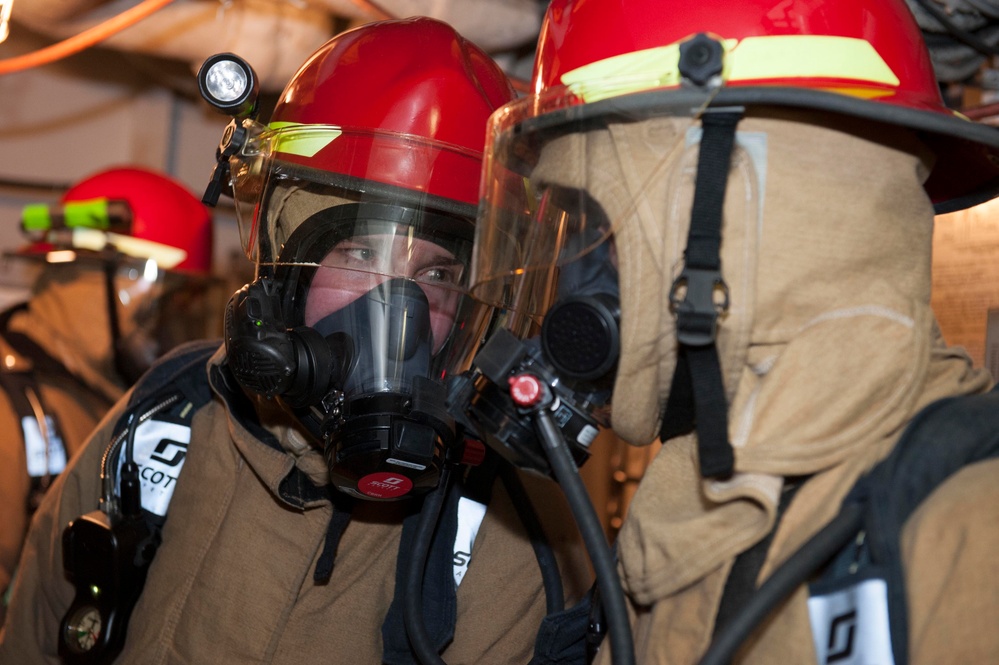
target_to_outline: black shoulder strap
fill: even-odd
[[[836,662],[853,663],[846,657],[857,641],[855,632],[863,619],[855,606],[859,594],[850,592],[872,580],[882,585],[881,597],[886,610],[893,662],[898,665],[908,662],[907,606],[900,550],[900,535],[905,522],[925,498],[962,467],[999,456],[999,387],[986,394],[943,399],[928,406],[910,422],[891,454],[860,479],[844,500],[838,515],[779,567],[751,598],[745,607],[715,639],[700,663],[706,665],[728,663],[739,646],[784,598],[818,573],[820,578],[809,586],[813,598],[840,593],[841,611],[828,615],[829,626],[813,626],[817,648],[824,648]]]
[[[151,465],[165,465],[158,469],[166,480],[174,481],[181,470],[186,453],[187,442],[176,439],[176,434],[168,436],[160,429],[161,423],[172,423],[189,429],[194,412],[211,399],[211,388],[208,380],[207,361],[221,345],[221,340],[200,340],[178,346],[160,358],[139,378],[130,395],[128,405],[117,421],[111,443],[106,454],[113,454],[110,463],[115,469],[125,449],[125,438],[147,441],[146,446],[155,446],[144,453]],[[162,525],[171,492],[163,492],[159,512],[148,512],[143,500],[144,513],[154,529]]]
[[[885,585],[892,652],[896,665],[908,662],[908,614],[904,572],[901,561],[901,532],[908,518],[931,493],[952,475],[965,466],[999,456],[999,390],[985,394],[944,399],[928,406],[910,424],[893,452],[857,483],[843,504],[855,503],[863,506],[861,527],[858,537],[841,550],[817,582],[812,585],[813,595],[848,588],[867,579],[882,579]],[[837,635],[830,633],[829,639],[835,641]]]
[[[198,340],[179,345],[158,359],[137,381],[129,401],[130,406],[139,404],[169,386],[189,389],[195,384],[203,384],[207,389],[207,372],[205,366],[210,357],[220,348],[222,341],[217,338],[207,340]]]
[[[32,361],[31,367],[23,370],[0,367],[0,387],[7,395],[20,424],[22,440],[28,460],[27,472],[30,478],[30,490],[26,507],[29,515],[33,513],[56,475],[62,471],[68,459],[68,455],[57,416],[46,404],[35,376],[35,367],[44,367],[57,375],[69,376],[69,372],[27,337],[8,331],[9,319],[17,312],[26,309],[26,304],[22,303],[0,313],[0,334],[15,351]],[[24,429],[32,422],[37,423],[37,436],[30,440],[30,433]],[[40,467],[31,458],[40,452],[45,458]]]

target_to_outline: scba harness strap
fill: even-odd
[[[26,470],[30,480],[30,491],[25,508],[29,515],[34,513],[52,482],[65,468],[68,456],[57,417],[46,407],[32,371],[10,371],[0,368],[0,387],[5,391],[20,422],[22,439],[25,451]]]
[[[989,393],[943,399],[928,406],[910,422],[891,454],[860,479],[844,500],[838,515],[798,550],[767,579],[734,618],[718,634],[699,665],[720,665],[730,662],[734,653],[769,613],[797,588],[807,582],[810,595],[808,606],[817,662],[850,665],[869,663],[903,665],[908,662],[908,611],[900,539],[906,521],[925,500],[952,475],[970,464],[999,458],[999,385]]]
[[[198,367],[204,377],[204,363],[219,343],[202,343],[178,349],[149,371],[138,383],[101,462],[102,484],[101,508],[72,520],[63,533],[63,565],[76,593],[60,624],[58,654],[69,665],[102,665],[113,662],[123,648],[129,619],[144,586],[146,575],[160,541],[160,535],[172,493],[184,461],[194,412],[211,398],[206,381],[197,381]]]
[[[906,521],[933,491],[964,466],[999,457],[999,387],[986,394],[940,400],[926,408],[911,422],[894,452],[858,482],[844,501],[840,516],[848,514],[855,505],[860,507],[859,527],[818,579],[810,585],[809,609],[818,661],[850,665],[869,662],[908,663],[908,609],[901,549],[901,534]]]
[[[176,483],[183,466],[191,436],[191,421],[195,412],[211,399],[211,391],[207,380],[206,363],[222,342],[213,340],[194,342],[177,348],[152,367],[137,383],[129,400],[129,406],[117,423],[116,432],[125,432],[133,418],[138,418],[132,443],[132,459],[139,467],[142,508],[159,527],[165,518]],[[118,479],[127,456],[126,449],[121,447],[117,463]],[[115,490],[120,493],[120,487],[116,485]]]
[[[115,440],[121,439],[135,423],[130,458],[138,467],[142,517],[153,534],[151,541],[157,545],[176,483],[182,470],[191,440],[191,423],[194,413],[212,398],[211,384],[219,385],[234,417],[239,418],[266,446],[280,445],[254,418],[252,408],[241,392],[227,390],[230,384],[221,368],[212,367],[210,380],[207,362],[220,346],[220,341],[206,341],[184,344],[162,358],[135,385],[127,408],[117,423]],[[454,638],[456,590],[471,559],[472,544],[490,498],[487,494],[477,494],[469,488],[489,488],[497,470],[493,466],[486,464],[470,469],[467,483],[454,483],[448,493],[442,519],[434,534],[424,576],[423,613],[439,653]],[[575,618],[575,630],[565,631],[566,613],[561,611],[561,583],[552,548],[538,528],[532,506],[516,499],[514,503],[534,545],[549,597],[558,596],[558,603],[549,605],[550,612],[538,636],[538,649],[558,653],[582,644],[588,605],[574,607],[569,616]],[[349,521],[351,501],[344,501],[330,486],[316,487],[296,466],[280,486],[288,501],[327,496],[336,507],[325,547],[317,566],[316,577],[328,577],[331,572],[337,544]],[[401,580],[405,573],[418,513],[404,522],[397,574],[397,593],[381,631],[385,639],[385,661],[402,665],[417,662],[407,641],[402,616]],[[69,663],[111,663],[123,647],[128,615],[138,597],[145,576],[143,572],[131,580],[137,588],[118,623],[120,633],[100,658],[63,649]],[[114,466],[118,479],[127,461],[126,446],[119,446]],[[540,656],[531,662],[538,664],[574,662]],[[87,579],[74,579],[80,597],[87,592]],[[75,601],[67,617],[80,605]],[[120,497],[120,479],[114,487]],[[153,560],[150,552],[145,566]]]
[[[55,414],[46,404],[39,387],[35,372],[37,368],[49,374],[80,385],[80,380],[69,372],[64,366],[24,334],[12,331],[9,326],[11,318],[18,313],[27,310],[27,303],[22,303],[0,313],[0,335],[13,350],[30,361],[31,366],[25,369],[0,368],[0,387],[7,395],[20,422],[22,439],[25,449],[27,472],[30,479],[30,489],[26,509],[29,515],[33,514],[54,478],[64,470],[69,456],[63,439],[61,426]]]

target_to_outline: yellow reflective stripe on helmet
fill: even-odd
[[[785,35],[778,36],[749,37],[740,41],[726,60],[732,61],[724,78],[731,81],[744,81],[757,79],[806,78],[833,78],[867,82],[883,86],[897,87],[900,81],[870,43],[862,39],[834,36],[810,35]]]
[[[726,39],[721,41],[725,53],[722,75],[723,80],[730,82],[743,82],[755,80],[809,78],[830,78],[868,83],[883,87],[895,87],[901,82],[869,42],[856,38],[819,35],[750,36],[742,40]],[[589,64],[566,73],[560,79],[574,94],[589,103],[624,94],[680,85],[678,66],[681,41],[673,44],[619,55]],[[834,90],[845,91],[857,89],[839,84]],[[859,96],[878,96],[865,93]]]
[[[307,125],[291,122],[273,122],[268,125],[268,129],[274,132],[272,139],[272,151],[306,157],[311,157],[327,146],[342,134],[341,130],[326,126]]]
[[[589,103],[616,96],[658,88],[679,85],[680,79],[678,68],[679,56],[679,43],[619,55],[585,65],[562,75],[561,80],[574,94]]]

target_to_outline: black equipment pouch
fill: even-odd
[[[59,653],[64,662],[74,665],[91,665],[112,663],[124,646],[129,617],[141,593],[149,566],[157,550],[170,499],[186,455],[193,414],[212,397],[204,364],[220,345],[218,341],[186,344],[163,357],[137,382],[108,451],[116,457],[108,460],[106,470],[118,479],[115,491],[116,508],[94,511],[72,521],[63,532],[63,565],[77,592],[60,625]]]
[[[908,617],[904,572],[901,561],[900,535],[904,524],[920,503],[951,475],[967,465],[999,456],[999,389],[986,394],[945,399],[928,406],[912,421],[893,452],[855,485],[843,504],[857,502],[863,505],[861,529],[810,587],[809,607],[818,661],[844,664],[875,662],[900,664],[908,662]]]

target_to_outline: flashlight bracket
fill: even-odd
[[[214,207],[231,178],[229,159],[241,150],[248,139],[249,131],[242,121],[255,118],[258,111],[259,81],[255,72],[248,62],[232,53],[221,53],[210,56],[200,67],[197,77],[200,94],[204,100],[216,110],[231,116],[232,120],[224,131],[216,153],[216,162],[201,202]],[[232,79],[228,80],[232,87],[223,86],[221,96],[216,88],[218,79],[212,73],[217,66],[226,66],[240,73],[236,78],[242,84],[237,88]]]
[[[230,158],[239,152],[248,140],[249,132],[238,119],[234,119],[227,125],[216,151],[216,163],[211,174],[209,183],[202,198],[203,203],[210,206],[216,206],[225,186],[230,182],[231,174],[229,162]]]

